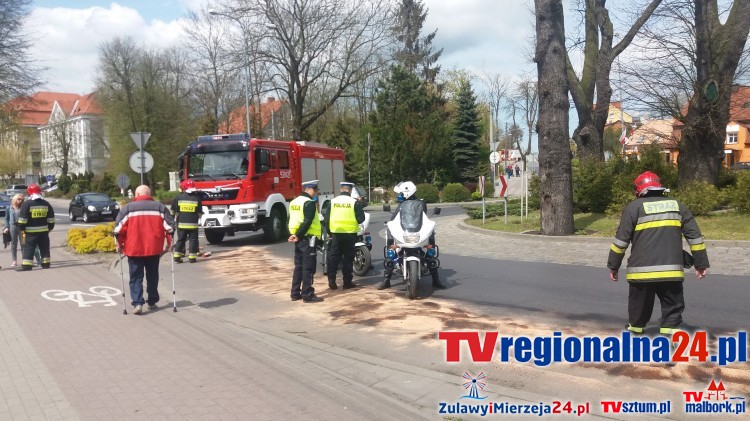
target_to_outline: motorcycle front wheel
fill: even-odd
[[[366,246],[362,245],[363,246],[358,246],[355,250],[353,265],[353,273],[357,276],[365,276],[369,270],[371,266],[371,257],[370,250]]]
[[[420,272],[420,263],[417,261],[407,261],[407,279],[408,283],[407,287],[407,291],[409,299],[416,299],[417,295],[417,290]]]

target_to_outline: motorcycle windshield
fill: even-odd
[[[401,206],[399,210],[400,216],[400,223],[403,230],[411,232],[420,232],[422,225],[423,207],[421,202],[417,200],[409,200],[401,203]]]

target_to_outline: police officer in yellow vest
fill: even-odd
[[[327,230],[332,236],[332,243],[327,255],[326,269],[330,289],[337,289],[336,278],[339,264],[342,263],[343,289],[349,289],[358,286],[353,281],[353,264],[359,224],[365,221],[365,215],[361,205],[351,194],[354,184],[349,182],[340,182],[340,188],[341,194],[332,200],[329,214],[325,221]]]
[[[322,230],[316,204],[318,192],[318,180],[302,182],[303,193],[292,201],[289,206],[289,221],[288,228],[291,235],[287,241],[295,243],[294,260],[295,266],[293,276],[291,294],[292,301],[302,300],[306,303],[310,303],[324,301],[314,294],[313,279],[316,269],[317,260],[315,244],[321,237]]]

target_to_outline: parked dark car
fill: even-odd
[[[5,216],[5,215],[9,208],[12,197],[6,194],[0,193],[0,215]]]
[[[96,220],[103,220],[108,217],[114,220],[119,212],[119,205],[107,195],[103,193],[83,193],[74,196],[69,205],[69,217],[71,221],[75,221],[79,216],[85,222]]]
[[[731,169],[734,170],[750,170],[750,162],[738,162],[731,166]]]

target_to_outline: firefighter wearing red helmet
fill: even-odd
[[[685,205],[678,200],[664,196],[665,190],[656,174],[648,171],[639,175],[634,182],[635,199],[624,208],[614,241],[610,249],[607,265],[610,270],[610,280],[616,281],[627,247],[632,244],[625,277],[629,284],[629,296],[628,303],[629,323],[627,329],[636,333],[643,333],[652,313],[655,297],[659,297],[662,313],[660,333],[669,334],[679,330],[685,305],[683,295],[684,269],[694,264],[696,276],[700,279],[706,275],[709,262],[704,241],[696,221]],[[682,251],[682,235],[686,240],[693,255]]]
[[[200,219],[202,212],[202,202],[200,194],[196,188],[194,181],[189,179],[181,182],[180,187],[183,192],[174,198],[171,207],[171,211],[177,222],[177,239],[174,246],[173,257],[174,261],[178,263],[182,263],[185,252],[185,247],[187,241],[188,243],[188,259],[190,263],[196,263],[199,250],[199,245],[198,238]]]
[[[27,189],[30,198],[22,204],[20,208],[18,221],[19,229],[25,239],[22,249],[22,264],[18,270],[21,271],[27,271],[31,270],[33,265],[34,251],[38,246],[42,258],[41,267],[45,269],[50,267],[50,247],[49,232],[55,227],[55,220],[54,211],[52,207],[47,201],[42,198],[41,189],[38,184],[32,184]]]

